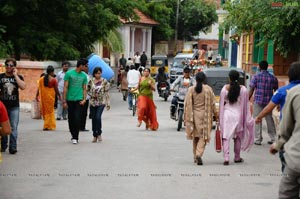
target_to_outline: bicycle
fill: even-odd
[[[133,87],[130,91],[132,95],[132,113],[134,117],[137,109],[137,105],[138,91],[139,93],[138,89],[134,88]]]

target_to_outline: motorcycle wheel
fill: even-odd
[[[168,97],[168,94],[165,94],[164,97],[164,101],[167,101]]]
[[[183,117],[183,110],[179,110],[178,115],[178,124],[177,131],[180,131],[182,127]]]

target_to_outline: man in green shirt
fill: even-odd
[[[89,66],[88,65],[88,60],[83,58],[77,61],[77,65],[76,68],[65,73],[64,80],[63,103],[63,106],[68,108],[68,119],[69,129],[71,133],[72,139],[71,139],[73,144],[77,144],[78,142],[79,131],[80,125],[80,118],[82,107],[86,102],[86,93],[87,77],[85,73],[84,72],[84,68]]]

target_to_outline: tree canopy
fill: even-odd
[[[264,45],[269,39],[274,41],[275,46],[277,51],[286,56],[290,52],[294,51],[299,52],[300,40],[300,13],[299,11],[300,5],[297,1],[287,0],[276,1],[272,0],[234,0],[236,1],[226,3],[225,8],[228,12],[228,16],[225,20],[224,24],[226,28],[232,27],[237,33],[250,32],[255,31],[253,32],[258,33],[262,36],[261,38],[260,45]]]
[[[94,41],[101,40],[107,37],[109,33],[120,25],[119,16],[126,18],[133,15],[132,9],[136,7],[136,1],[126,0],[109,0],[105,1],[97,0],[70,0],[66,1],[56,0],[47,1],[31,0],[2,0],[0,3],[0,23],[5,31],[2,34],[2,40],[7,43],[10,42],[12,47],[10,54],[14,54],[18,60],[23,53],[30,55],[35,60],[51,59],[55,60],[74,59],[80,56],[87,56],[92,50]]]
[[[117,43],[119,39],[116,29],[121,25],[120,21],[120,17],[127,19],[136,17],[133,8],[137,8],[161,24],[153,28],[153,41],[166,40],[170,40],[174,34],[176,18],[177,0],[74,0],[63,1],[59,0],[44,1],[37,0],[0,0],[0,56],[12,55],[19,59],[22,54],[28,55],[34,60],[56,60],[75,59],[89,55],[93,50],[93,44],[98,40],[108,43]],[[199,31],[205,31],[207,27],[216,22],[217,18],[214,5],[205,0],[180,0],[178,22],[178,39],[189,39],[193,36],[198,35]],[[116,49],[121,50],[122,46],[115,45]]]

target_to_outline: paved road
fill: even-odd
[[[19,126],[18,153],[12,156],[6,152],[3,156],[4,161],[0,166],[0,199],[51,199],[55,198],[70,199],[96,198],[109,199],[167,199],[198,198],[216,199],[220,198],[225,199],[273,199],[277,197],[277,192],[281,176],[279,159],[275,156],[269,155],[268,150],[269,146],[265,143],[261,146],[254,146],[249,153],[243,153],[242,157],[246,160],[243,164],[236,164],[232,163],[228,166],[224,167],[222,155],[215,152],[213,143],[207,146],[203,160],[204,166],[196,166],[193,162],[191,141],[185,139],[184,131],[176,132],[176,122],[169,119],[169,108],[171,97],[168,102],[164,102],[162,98],[155,97],[160,127],[156,132],[146,131],[144,126],[136,128],[137,119],[131,116],[126,103],[122,101],[120,92],[119,94],[114,87],[111,94],[112,102],[110,111],[105,111],[103,115],[103,143],[92,143],[92,132],[81,132],[79,145],[71,144],[67,125],[67,121],[57,121],[57,131],[47,132],[42,131],[42,120],[31,120],[30,113],[22,112]],[[87,128],[91,130],[91,121],[87,120]]]

